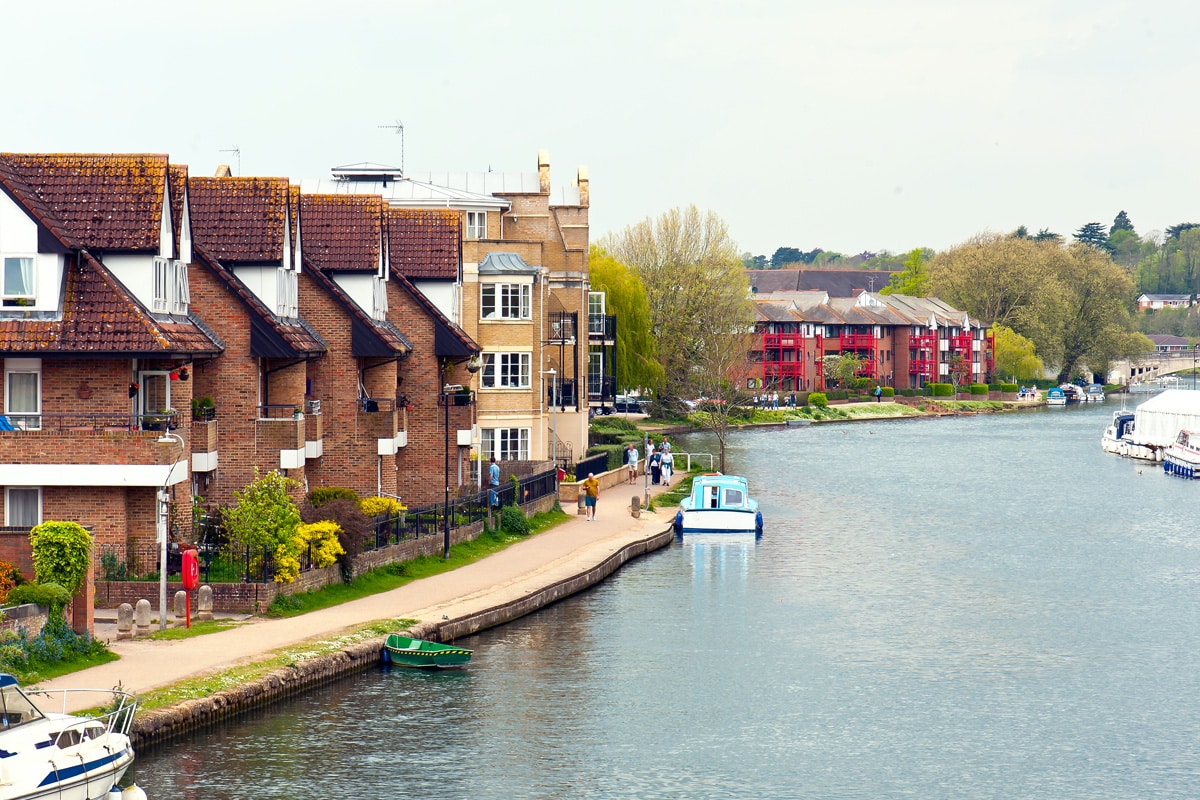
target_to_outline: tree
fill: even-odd
[[[1038,233],[1033,236],[1034,240],[1040,242],[1050,242],[1058,244],[1062,243],[1063,238],[1060,234],[1049,231],[1047,228],[1041,228]]]
[[[1013,237],[1023,239],[1030,238],[1030,235],[1026,226],[1021,224],[1012,234]]]
[[[656,219],[647,218],[618,234],[605,236],[598,245],[635,271],[645,287],[649,308],[649,332],[658,345],[658,356],[665,373],[659,399],[666,403],[693,395],[700,371],[697,367],[708,348],[719,347],[732,332],[752,328],[755,316],[748,281],[736,248],[729,236],[726,224],[714,212],[702,212],[694,206],[665,212]]]
[[[651,334],[650,306],[645,287],[636,273],[596,245],[592,245],[589,255],[589,272],[592,290],[605,292],[606,308],[618,317],[616,348],[616,381],[619,392],[634,388],[656,388],[662,383],[663,369],[657,359],[658,351],[656,340]]]
[[[252,567],[260,566],[264,550],[273,557],[282,561],[294,555],[297,528],[301,523],[301,517],[290,493],[298,487],[297,482],[273,470],[260,477],[256,468],[255,479],[242,491],[233,493],[235,505],[224,510],[223,518],[230,540],[251,553]]]
[[[1181,234],[1186,231],[1200,226],[1200,223],[1194,223],[1186,222],[1171,226],[1166,229],[1165,234],[1167,239],[1178,239]]]
[[[932,294],[953,306],[986,321],[1020,330],[1040,298],[1040,289],[1046,279],[1048,254],[1057,248],[1052,242],[1017,238],[984,233],[934,257],[929,264],[929,285]]]
[[[713,433],[718,443],[719,471],[725,471],[727,438],[733,426],[733,415],[739,413],[739,403],[742,398],[741,390],[750,375],[750,364],[747,358],[755,338],[752,326],[742,324],[726,328],[723,322],[712,325],[704,335],[706,344],[695,356],[692,385],[697,396],[708,399],[690,416],[703,428]]]
[[[826,385],[841,388],[850,388],[862,366],[863,360],[853,353],[843,353],[835,355],[822,356],[822,372],[825,378]]]
[[[1110,227],[1109,234],[1110,237],[1118,231],[1123,231],[1134,232],[1134,228],[1133,224],[1125,211],[1121,210],[1114,219],[1113,225]]]
[[[1077,242],[1097,248],[1111,254],[1112,250],[1108,240],[1108,234],[1101,223],[1097,222],[1091,222],[1084,225],[1074,234],[1074,238]]]
[[[893,273],[890,278],[889,284],[879,292],[884,295],[897,294],[919,297],[929,296],[929,273],[923,251],[919,248],[911,251],[903,264],[903,270]]]
[[[769,268],[769,263],[765,255],[753,255],[749,252],[744,252],[741,257],[745,269],[752,270],[764,270]]]
[[[791,247],[779,247],[772,256],[770,262],[771,269],[780,269],[787,265],[801,263],[803,259],[802,253],[797,248]]]
[[[1037,356],[1034,342],[1003,325],[995,325],[993,329],[995,340],[995,367],[998,375],[1011,381],[1042,379],[1046,371],[1042,360]]]

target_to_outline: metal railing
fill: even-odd
[[[178,427],[180,414],[174,410],[144,414],[132,414],[97,412],[62,414],[42,413],[38,414],[8,413],[0,416],[0,430],[34,432],[61,432],[75,430],[151,431],[172,430]]]

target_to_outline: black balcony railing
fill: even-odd
[[[616,323],[617,319],[615,315],[588,314],[588,328],[589,338],[593,339],[616,340]]]
[[[296,404],[273,404],[269,405],[261,405],[257,407],[258,415],[258,419],[290,419],[298,417],[303,411],[303,406]]]
[[[547,387],[547,406],[552,407],[556,406],[561,408],[568,406],[574,406],[576,403],[576,394],[577,384],[575,379],[567,379],[558,383],[557,386],[553,385]],[[557,390],[557,399],[554,391]]]
[[[610,402],[615,400],[616,396],[616,384],[615,375],[598,379],[589,378],[588,383],[588,399],[592,402]]]
[[[577,315],[573,312],[551,312],[549,316],[549,341],[554,343],[570,341],[576,339],[577,333]]]

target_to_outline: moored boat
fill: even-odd
[[[761,535],[763,527],[763,518],[756,501],[749,496],[747,480],[743,477],[718,473],[699,474],[693,481],[691,494],[682,500],[674,522],[674,528],[677,534],[713,533],[741,533],[752,532],[756,535]]]
[[[12,675],[0,672],[0,800],[34,800],[38,798],[70,800],[145,795],[134,786],[122,793],[117,784],[135,758],[128,732],[138,703],[131,694],[118,690],[68,689],[50,690],[23,690]],[[65,713],[68,706],[76,707],[79,696],[87,703],[103,704],[104,711],[86,716]]]
[[[420,668],[449,668],[465,666],[474,654],[472,650],[465,648],[417,639],[399,634],[389,634],[386,640],[383,653],[386,662],[401,666]]]
[[[1163,465],[1165,473],[1191,479],[1200,477],[1200,431],[1181,430],[1174,441],[1163,450]]]
[[[1085,394],[1085,400],[1088,402],[1103,402],[1106,398],[1101,384],[1091,384],[1086,387]]]
[[[1046,397],[1046,404],[1052,406],[1062,406],[1066,404],[1067,400],[1065,395],[1062,389],[1058,387],[1053,387],[1047,390]]]

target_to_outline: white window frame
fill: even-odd
[[[2,292],[2,303],[4,307],[30,306],[36,304],[37,284],[37,265],[36,254],[28,253],[5,253],[0,264],[0,292]],[[21,271],[22,284],[27,276],[29,281],[28,293],[9,293],[7,276],[10,266]],[[21,261],[28,261],[28,276],[24,275],[25,269]]]
[[[376,276],[373,283],[373,303],[372,318],[377,321],[385,321],[388,313],[387,282],[385,278]]]
[[[484,462],[488,462],[494,454],[498,461],[514,460],[523,461],[530,460],[531,429],[527,427],[513,427],[511,428],[489,428],[481,430],[481,437],[482,457]]]
[[[482,283],[480,287],[480,312],[482,320],[529,320],[533,317],[531,313],[532,297],[532,285],[527,283]]]
[[[466,215],[465,234],[464,238],[469,239],[485,239],[487,234],[486,219],[487,215],[485,211],[467,211]]]
[[[4,377],[5,413],[13,427],[22,430],[41,430],[42,400],[41,359],[37,358],[5,358]],[[36,384],[36,401],[34,409],[15,409],[12,404],[14,393],[12,386],[12,378],[13,374],[34,375]]]
[[[480,387],[486,389],[512,389],[527,390],[531,388],[532,362],[532,352],[502,352],[500,353],[484,353]]]
[[[169,259],[155,256],[153,260],[153,279],[152,312],[166,313],[168,309],[170,289],[171,263]]]
[[[5,487],[5,526],[10,527],[32,528],[43,522],[43,504],[42,491],[40,487]],[[25,493],[30,492],[36,493],[36,508],[35,521],[31,524],[14,519],[12,495],[17,492]]]
[[[171,304],[171,313],[184,316],[188,315],[190,300],[190,290],[188,280],[187,264],[180,260],[173,260],[172,265],[172,270],[174,274],[174,293]]]
[[[285,318],[298,318],[298,287],[297,272],[282,266],[277,270],[277,287],[276,312],[277,316]]]

